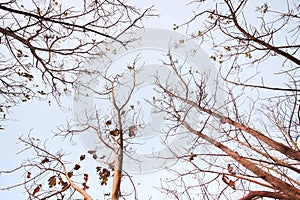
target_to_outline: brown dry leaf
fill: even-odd
[[[89,150],[88,152],[89,154],[93,154],[96,153],[96,150]]]
[[[62,177],[59,177],[59,182],[58,183],[59,185],[63,185],[64,181],[63,181]]]
[[[119,134],[119,130],[117,129],[112,130],[110,131],[110,135],[114,136],[118,136]]]
[[[222,181],[226,184],[228,185],[228,179],[224,174],[222,177]]]
[[[222,177],[222,181],[227,185],[231,187],[232,189],[236,190],[235,183],[235,182],[231,180],[227,177],[224,175]]]
[[[105,125],[108,126],[109,126],[113,123],[111,122],[113,121],[110,120],[106,121]]]
[[[94,152],[93,157],[96,161],[97,157],[97,154],[95,153]]]
[[[228,164],[227,169],[229,173],[232,173],[233,171],[233,166],[232,168],[231,164]]]
[[[88,182],[88,178],[89,178],[88,174],[84,174],[84,180],[86,184]]]
[[[56,184],[56,176],[53,176],[49,178],[48,181],[49,188],[51,188],[55,186]]]
[[[138,128],[134,125],[133,125],[129,127],[129,136],[131,137],[135,136],[135,132],[137,129]]]
[[[198,155],[196,155],[192,153],[191,153],[189,157],[189,161],[195,160],[193,159]]]
[[[97,158],[96,150],[89,150],[88,153],[92,155],[94,159],[98,159]]]
[[[71,171],[72,172],[68,172],[67,174],[70,179],[73,175],[73,172]]]
[[[34,189],[33,194],[34,195],[39,192],[42,186],[41,184],[39,185]]]
[[[235,182],[231,180],[230,179],[228,184],[232,189],[236,190],[235,183]]]
[[[41,161],[41,164],[44,164],[50,162],[50,161],[47,157],[45,158]]]
[[[80,157],[80,161],[83,161],[85,159],[85,155],[81,155]]]
[[[68,189],[68,187],[69,189],[71,185],[66,182],[63,182],[62,187],[62,189],[60,190],[64,191]]]
[[[103,170],[99,172],[99,178],[102,179],[101,185],[107,185],[108,178],[110,175],[110,171],[105,168]]]
[[[82,189],[85,191],[85,190],[89,189],[89,185],[88,187],[86,183],[82,183],[83,187]]]
[[[97,173],[98,172],[103,168],[98,166],[97,166],[96,169]]]
[[[79,170],[81,166],[79,164],[75,164],[74,169],[75,170]]]

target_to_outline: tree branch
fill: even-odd
[[[285,52],[278,48],[262,40],[261,40],[254,36],[250,34],[244,29],[241,27],[237,20],[236,11],[234,11],[231,5],[230,5],[228,0],[225,1],[229,8],[232,18],[233,21],[235,25],[241,33],[242,33],[249,39],[265,47],[269,50],[273,51],[278,54],[281,55],[291,61],[297,64],[298,65],[300,65],[300,60],[297,58],[286,52]]]
[[[118,37],[113,37],[107,34],[103,33],[100,32],[89,28],[85,26],[79,25],[57,20],[54,20],[50,18],[42,16],[36,15],[35,14],[23,11],[17,10],[0,5],[0,9],[3,10],[13,13],[19,14],[21,15],[28,16],[32,17],[41,21],[46,21],[54,23],[61,25],[64,25],[81,29],[85,31],[88,31],[100,35],[118,42],[123,45],[125,44],[121,41],[116,38]]]
[[[250,191],[247,195],[240,199],[238,200],[251,200],[258,197],[265,197],[277,199],[286,200],[292,200],[296,199],[292,196],[288,196],[288,195],[276,192],[260,191]]]

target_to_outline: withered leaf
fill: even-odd
[[[88,153],[91,154],[95,154],[96,152],[96,150],[89,150]]]
[[[236,190],[235,183],[234,181],[230,180],[227,176],[223,175],[222,177],[222,181],[233,189]]]
[[[93,157],[96,161],[97,157],[97,154],[95,153],[94,152]]]
[[[133,125],[129,127],[129,136],[131,137],[135,136],[135,132],[137,129],[138,128],[134,125]]]
[[[96,150],[89,150],[88,153],[92,155],[94,159],[98,159],[97,158]]]
[[[110,131],[110,135],[114,136],[118,136],[119,134],[119,130],[117,129],[112,130]]]
[[[196,155],[192,153],[191,153],[189,157],[189,161],[195,160],[193,159],[198,155]]]
[[[222,181],[226,184],[228,185],[228,179],[224,174],[222,177]]]
[[[40,191],[42,186],[41,184],[39,185],[34,189],[33,194],[34,195]]]
[[[112,121],[111,120],[107,120],[109,121],[106,121],[106,124],[105,122],[106,126],[110,126],[112,123]]]
[[[134,69],[134,67],[129,65],[126,67],[130,70]]]
[[[228,164],[227,169],[229,173],[232,173],[233,171],[233,166],[232,168],[231,164]]]
[[[85,155],[81,155],[80,157],[80,161],[83,161],[85,159]]]
[[[89,178],[88,174],[84,174],[84,179],[85,183],[88,182],[88,178]]]
[[[88,189],[89,189],[89,185],[88,187],[85,181],[83,184],[82,182],[83,188],[84,191]]]
[[[72,172],[68,172],[67,174],[70,179],[73,175],[73,172],[71,171]]]
[[[110,171],[105,168],[103,170],[99,172],[99,179],[101,179],[102,180],[101,185],[107,185],[108,178],[110,175]]]
[[[105,168],[103,170],[103,174],[107,177],[111,176],[110,175],[110,171]]]
[[[67,190],[70,186],[71,185],[66,182],[65,181],[62,185],[62,191],[63,191]]]
[[[41,161],[41,164],[44,164],[50,162],[50,161],[47,157],[45,158]]]
[[[73,169],[75,170],[79,170],[81,166],[79,164],[75,164],[75,165]]]
[[[108,178],[107,177],[103,177],[102,180],[101,185],[107,185]]]
[[[97,166],[96,168],[96,172],[99,172],[101,169],[101,167]]]
[[[59,182],[58,183],[59,185],[63,185],[64,181],[63,181],[62,177],[59,177]]]
[[[229,181],[228,185],[234,190],[236,190],[235,183],[234,181],[230,180]]]
[[[28,172],[26,178],[31,178],[31,172]]]
[[[56,185],[56,176],[53,176],[49,178],[48,181],[49,188],[51,188]]]

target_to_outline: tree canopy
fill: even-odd
[[[165,197],[171,199],[239,199],[244,200],[259,199],[300,199],[300,174],[299,127],[300,123],[299,74],[299,17],[300,4],[296,1],[266,2],[253,1],[221,0],[212,1],[202,0],[190,2],[187,6],[193,7],[193,13],[184,13],[181,22],[170,22],[169,31],[183,32],[189,37],[178,41],[175,46],[170,45],[160,61],[160,67],[169,68],[178,81],[175,85],[168,76],[163,79],[159,73],[154,76],[156,97],[147,101],[156,112],[165,114],[164,122],[169,126],[160,132],[166,140],[174,134],[184,134],[193,136],[191,144],[181,151],[175,151],[167,147],[171,153],[171,157],[162,157],[166,160],[175,158],[180,163],[167,169],[170,178],[160,180],[160,185],[154,186]],[[123,168],[125,155],[139,163],[130,156],[134,149],[129,149],[129,144],[139,146],[135,139],[147,125],[143,118],[142,108],[129,103],[140,84],[136,77],[141,73],[145,63],[140,62],[140,53],[123,66],[124,71],[113,76],[108,74],[109,66],[104,72],[83,68],[88,63],[98,62],[115,53],[112,45],[117,44],[125,49],[138,40],[133,33],[135,29],[146,28],[142,20],[156,17],[155,6],[142,10],[127,1],[83,1],[77,4],[61,3],[55,0],[47,1],[31,1],[27,3],[12,0],[0,3],[0,40],[1,44],[0,99],[0,111],[5,114],[10,107],[32,100],[48,101],[47,97],[53,97],[61,106],[60,96],[68,95],[72,98],[81,92],[82,86],[94,94],[94,98],[105,99],[111,103],[110,116],[103,114],[104,107],[96,108],[91,116],[83,112],[79,125],[70,122],[54,136],[72,141],[73,136],[88,130],[93,132],[98,141],[114,153],[110,155],[99,155],[97,149],[90,149],[77,156],[78,160],[66,162],[65,154],[60,151],[52,152],[39,139],[30,137],[20,139],[25,146],[24,151],[31,149],[37,154],[34,158],[29,158],[14,169],[8,170],[0,169],[0,174],[7,176],[18,170],[24,170],[24,180],[0,189],[5,190],[23,186],[30,199],[70,199],[80,197],[86,199],[145,199],[142,193],[139,193],[135,177]],[[210,71],[200,71],[183,66],[188,65],[188,57],[179,59],[173,52],[173,48],[186,44],[191,40],[196,42],[208,53],[208,57],[217,69],[213,92],[209,80],[212,75]],[[95,77],[102,80],[102,88],[93,88],[80,82],[80,76]],[[91,196],[90,189],[108,185],[110,179],[112,183],[111,189],[103,196]],[[81,171],[88,155],[98,161],[94,172]],[[132,192],[124,191],[123,181],[131,184]],[[92,176],[100,180],[100,185],[89,185]],[[128,84],[122,78],[131,75],[133,81]],[[118,86],[124,91],[124,96],[118,98]],[[128,112],[133,112],[133,120],[128,122]],[[221,103],[218,95],[219,91],[223,94]]]

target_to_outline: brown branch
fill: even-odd
[[[0,5],[0,9],[3,10],[13,13],[20,14],[20,15],[29,16],[42,21],[46,21],[58,24],[81,29],[85,31],[89,31],[113,40],[118,42],[123,45],[123,42],[117,39],[117,37],[113,37],[107,34],[103,33],[100,32],[89,28],[88,27],[76,24],[74,24],[62,21],[56,20],[46,17],[23,11],[17,10]]]
[[[32,143],[32,141],[27,141],[21,138],[19,138],[20,140],[21,141],[26,144],[31,146],[32,147],[38,152],[38,151],[42,152],[56,160],[61,166],[63,170],[63,173],[69,183],[72,188],[81,194],[84,198],[84,200],[92,200],[92,199],[87,192],[83,189],[77,186],[68,175],[68,172],[65,165],[60,158],[52,154],[46,150]]]
[[[276,192],[260,191],[250,191],[247,195],[240,199],[238,200],[251,200],[258,197],[267,197],[276,199],[287,200],[294,200],[295,198],[296,197],[285,195],[287,194],[284,194]]]
[[[117,113],[119,133],[119,137],[120,143],[119,145],[118,142],[114,137],[115,136],[111,136],[114,141],[114,174],[112,192],[112,200],[118,200],[120,195],[120,191],[122,174],[123,154],[123,135],[121,117],[121,109],[117,104],[115,97],[115,90],[114,81],[112,81],[112,99],[115,110],[116,108]]]
[[[278,178],[271,175],[260,168],[253,163],[249,161],[241,156],[236,152],[232,150],[227,146],[200,132],[194,129],[185,121],[181,119],[179,115],[175,116],[177,117],[178,121],[184,125],[190,132],[202,138],[229,155],[231,157],[250,171],[255,174],[262,179],[271,184],[274,188],[283,192],[287,195],[294,198],[295,199],[300,199],[300,190],[293,186],[285,182]]]
[[[225,1],[229,8],[232,18],[233,21],[235,25],[242,34],[250,40],[255,42],[280,55],[299,65],[300,65],[300,60],[297,58],[286,52],[285,52],[278,48],[264,41],[259,39],[253,35],[252,35],[242,28],[239,23],[238,23],[236,14],[237,10],[235,12],[233,9],[228,0]]]
[[[217,118],[222,121],[231,125],[239,129],[248,133],[253,136],[262,141],[274,149],[280,152],[284,155],[288,156],[298,161],[300,161],[300,152],[291,148],[287,146],[282,143],[275,141],[270,138],[266,136],[262,133],[250,127],[233,120],[218,113],[204,107],[199,106],[199,105],[192,101],[179,96],[172,93],[160,85],[159,85],[164,91],[165,92],[172,97],[176,98],[204,112]]]
[[[273,87],[261,85],[256,85],[243,83],[239,83],[232,81],[229,80],[225,78],[223,78],[225,81],[234,85],[239,86],[247,87],[256,88],[268,90],[281,91],[296,92],[300,92],[300,89],[294,88],[296,89],[292,88],[285,88]]]

